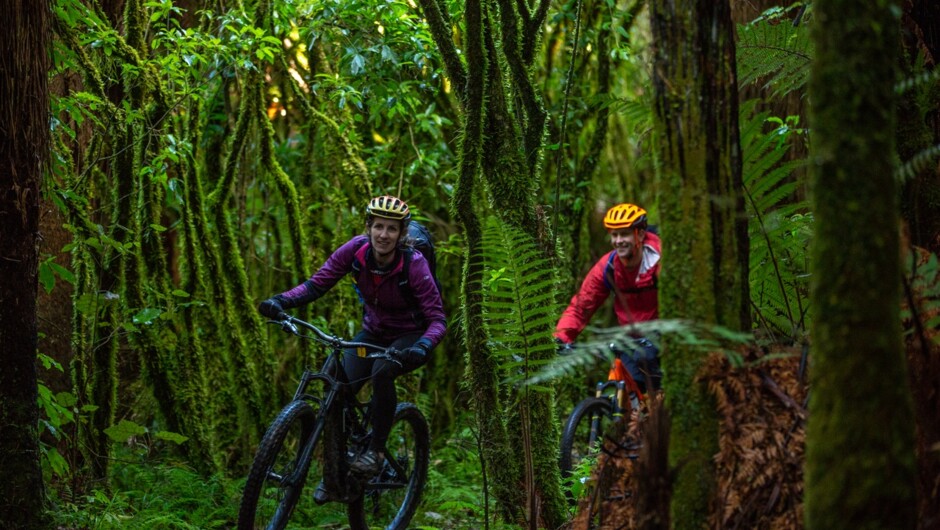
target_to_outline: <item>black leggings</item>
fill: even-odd
[[[424,363],[402,366],[384,359],[370,359],[358,357],[355,349],[347,349],[344,353],[345,370],[354,392],[358,392],[371,376],[373,391],[370,408],[372,416],[373,436],[369,447],[374,451],[384,451],[384,447],[391,430],[397,403],[396,387],[394,381],[396,377],[419,368]],[[381,346],[402,349],[412,346],[421,337],[420,333],[406,335],[391,341],[362,330],[354,337],[353,341],[365,342]]]

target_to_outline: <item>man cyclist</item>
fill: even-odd
[[[371,377],[373,388],[371,401],[373,436],[368,450],[350,465],[351,471],[361,476],[372,476],[380,472],[384,457],[383,450],[391,429],[397,404],[395,378],[423,366],[427,362],[430,352],[442,339],[446,331],[446,321],[441,295],[424,256],[416,249],[408,247],[407,228],[412,216],[408,205],[397,197],[382,196],[371,199],[366,210],[366,233],[354,237],[334,251],[319,270],[300,285],[265,300],[259,306],[260,313],[269,318],[277,318],[282,311],[315,301],[351,272],[363,303],[362,329],[352,340],[400,350],[399,364],[390,360],[359,357],[355,349],[344,351],[344,367],[355,392]],[[322,481],[313,496],[319,504],[334,500]]]
[[[612,207],[605,214],[604,225],[610,235],[613,250],[601,257],[588,273],[578,293],[574,295],[556,326],[555,337],[564,344],[571,344],[587,325],[596,311],[606,300],[609,294],[614,293],[614,309],[619,323],[624,326],[658,318],[658,277],[660,272],[661,242],[657,235],[648,231],[647,210],[633,204],[623,203]],[[658,348],[645,337],[635,336],[638,347],[621,355],[621,360],[642,391],[659,388],[662,375],[659,365]]]

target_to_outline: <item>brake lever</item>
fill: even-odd
[[[282,330],[296,335],[300,336],[297,326],[288,318],[281,320],[272,320],[268,322],[270,322],[279,324]]]
[[[398,359],[396,354],[400,351],[396,349],[388,349],[382,352],[378,352],[367,355],[367,358],[380,359],[384,359],[394,363],[401,367],[403,366],[402,362]]]

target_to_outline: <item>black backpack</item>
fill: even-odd
[[[433,238],[429,230],[423,225],[415,221],[410,221],[408,229],[408,237],[412,240],[413,244],[412,248],[420,251],[427,261],[432,277],[440,290],[440,284],[436,275],[436,255],[433,243]],[[403,275],[407,278],[407,274],[411,259],[411,253],[408,247],[406,247]]]

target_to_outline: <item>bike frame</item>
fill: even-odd
[[[623,414],[624,411],[638,408],[639,402],[645,398],[637,383],[623,365],[619,357],[621,352],[611,345],[611,350],[613,357],[608,375],[608,380],[597,382],[595,396],[599,398],[607,397],[611,402],[615,414]],[[628,410],[626,399],[630,401]],[[614,392],[608,393],[611,388]]]
[[[387,348],[369,343],[346,341],[326,333],[314,325],[285,314],[284,318],[278,322],[285,330],[303,338],[309,338],[330,346],[331,350],[321,369],[317,371],[305,369],[292,400],[319,401],[320,407],[313,430],[305,443],[300,456],[301,465],[294,471],[293,476],[285,479],[285,483],[293,485],[298,476],[305,476],[311,460],[312,451],[322,433],[328,416],[337,398],[348,399],[344,394],[343,386],[349,384],[343,365],[343,350],[347,348],[363,348],[377,352],[387,352]],[[307,393],[307,389],[310,383],[317,380],[325,382],[325,390],[321,398]],[[296,327],[299,326],[314,332],[314,335],[302,335]],[[332,366],[336,375],[329,373]],[[355,406],[352,402],[349,406]]]

